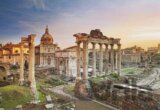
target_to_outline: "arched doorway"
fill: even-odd
[[[0,81],[5,80],[6,80],[7,72],[6,68],[2,66],[0,66]]]

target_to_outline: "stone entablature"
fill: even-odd
[[[91,36],[90,36],[87,34],[82,33],[79,33],[74,35],[76,38],[76,43],[84,42],[95,43],[107,44],[110,45],[115,44],[119,45],[120,43],[120,39],[108,38],[102,38],[104,39],[100,38],[95,38]],[[86,36],[83,36],[84,35]]]
[[[63,51],[58,51],[55,53],[55,57],[64,57],[62,58],[69,57],[76,57],[76,52]]]
[[[73,35],[76,37],[76,43],[81,42],[87,41],[91,43],[103,43],[103,44],[107,43],[109,45],[116,44],[120,44],[120,39],[118,38],[119,39],[109,38],[103,35],[103,33],[98,29],[94,29],[96,30],[91,30],[90,34],[82,33],[78,33]]]

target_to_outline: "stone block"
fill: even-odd
[[[16,108],[16,110],[22,110],[22,105],[17,105]]]
[[[46,98],[47,102],[50,103],[52,102],[51,96],[49,95],[47,95]]]
[[[46,110],[54,110],[54,104],[46,104],[45,106]]]

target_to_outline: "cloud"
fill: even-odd
[[[28,0],[26,1],[25,2],[24,8],[25,7],[26,8],[30,8],[35,7],[33,8],[45,10],[46,8],[46,4],[45,0]]]
[[[45,1],[43,0],[33,0],[33,2],[36,8],[45,9],[46,5],[45,7]]]

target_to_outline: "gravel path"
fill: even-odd
[[[57,86],[49,90],[57,94],[61,95],[65,97],[67,97],[74,100],[77,100],[77,98],[71,95],[66,93],[63,91],[64,85],[59,85],[61,86]]]
[[[104,104],[100,102],[93,100],[84,100],[76,98],[76,97],[66,93],[63,91],[64,85],[60,85],[62,86],[57,86],[53,88],[52,88],[49,90],[57,94],[61,95],[65,97],[67,97],[73,100],[75,100],[76,110],[118,110],[116,108],[112,107],[109,105]]]

